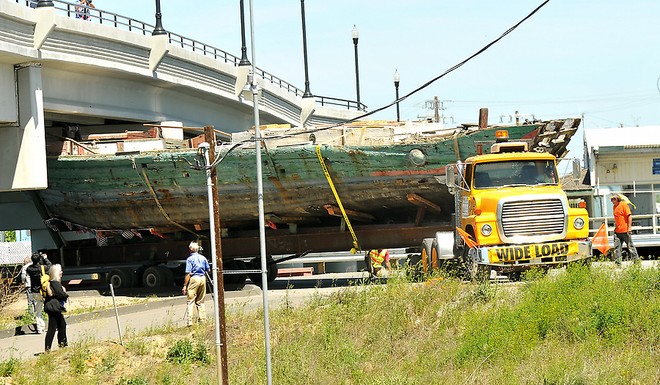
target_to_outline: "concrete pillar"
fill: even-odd
[[[47,182],[44,115],[43,110],[43,92],[40,64],[31,63],[16,67],[16,81],[18,93],[18,126],[0,128],[0,163],[2,167],[0,174],[0,191],[42,189],[47,188]]]

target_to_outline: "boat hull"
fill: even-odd
[[[202,160],[193,148],[130,154],[96,155],[64,155],[48,158],[48,189],[40,191],[39,195],[51,217],[95,230],[156,229],[163,232],[185,228],[193,232],[208,229],[208,203],[205,171],[190,167]],[[486,152],[495,140],[495,128],[467,131],[440,139],[388,145],[349,146],[320,145],[320,152],[342,204],[356,223],[387,224],[450,220],[453,209],[453,197],[435,177],[443,178],[445,165],[476,154],[480,150]],[[322,226],[339,224],[338,205],[317,155],[317,145],[305,144],[262,149],[263,196],[266,219],[271,226],[294,224],[298,226]],[[256,182],[256,160],[254,148],[244,147],[231,151],[217,167],[221,227],[238,230],[255,227],[258,220]],[[539,124],[508,127],[510,138],[539,142]],[[229,148],[218,148],[219,156],[225,155]],[[419,207],[426,207],[421,218]]]

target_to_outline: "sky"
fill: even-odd
[[[550,0],[532,16],[498,42],[459,68],[399,103],[401,120],[413,120],[434,114],[426,106],[436,95],[442,102],[442,115],[448,126],[477,121],[479,108],[488,107],[490,123],[509,123],[517,110],[524,117],[543,119],[583,117],[585,128],[660,125],[660,0]],[[479,51],[540,6],[545,0],[405,0],[304,0],[310,91],[315,95],[356,100],[355,51],[351,33],[355,24],[359,32],[358,50],[360,99],[371,112],[396,100],[393,77],[396,70],[400,74],[399,96],[406,95]],[[252,0],[256,62],[258,67],[304,90],[305,86],[302,35],[301,1],[292,0]],[[161,0],[162,22],[166,30],[209,44],[240,57],[241,47],[239,0],[219,1]],[[94,0],[97,8],[151,23],[155,22],[155,0]],[[582,134],[580,130],[569,146],[569,156],[582,157]],[[250,0],[244,0],[249,59],[253,58],[250,40]],[[367,119],[396,119],[396,107],[391,107]]]

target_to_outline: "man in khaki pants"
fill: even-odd
[[[207,259],[202,255],[198,253],[199,249],[197,242],[191,242],[189,246],[190,254],[186,261],[186,266],[185,270],[186,274],[182,291],[183,295],[187,295],[187,326],[192,326],[194,317],[193,311],[196,307],[198,317],[200,322],[205,321],[206,317],[204,303],[204,298],[206,294],[206,282],[205,273],[210,270]]]

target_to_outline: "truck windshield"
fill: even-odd
[[[473,187],[477,189],[488,188],[493,188],[520,185],[556,185],[558,181],[557,176],[556,167],[553,161],[545,160],[522,160],[518,161],[507,161],[488,163],[480,163],[475,165]]]

